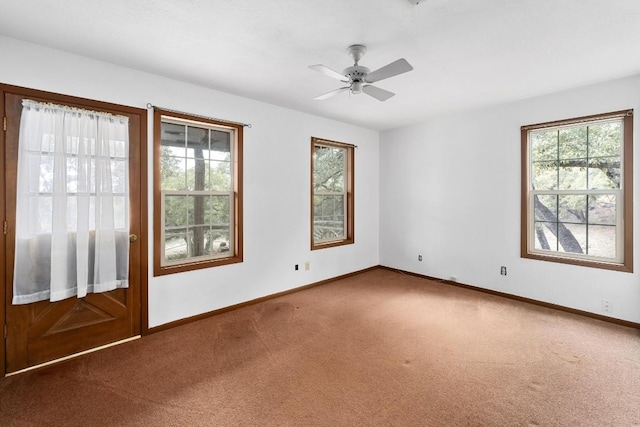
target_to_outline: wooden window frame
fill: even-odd
[[[352,244],[355,242],[354,235],[354,170],[355,162],[354,157],[355,145],[324,139],[323,138],[311,137],[311,143],[310,170],[311,174],[310,179],[310,234],[311,250],[315,250]],[[344,238],[337,240],[325,241],[316,243],[314,235],[314,197],[315,193],[314,188],[314,152],[316,146],[325,146],[345,149],[346,153],[345,170],[346,201],[345,208],[345,234]]]
[[[622,110],[613,112],[529,125],[521,127],[521,257],[526,258],[587,267],[626,272],[633,272],[633,110]],[[623,130],[622,153],[622,169],[621,196],[622,206],[621,219],[616,223],[616,227],[623,227],[621,232],[623,253],[620,261],[608,261],[604,259],[585,259],[581,257],[571,257],[571,254],[564,252],[560,255],[556,255],[551,252],[542,254],[538,252],[532,252],[530,248],[533,244],[530,230],[533,216],[530,208],[531,170],[529,135],[530,131],[548,128],[558,128],[564,126],[587,124],[614,118],[621,118]]]
[[[154,218],[154,276],[158,276],[202,269],[243,262],[243,132],[243,125],[229,122],[224,122],[199,116],[155,108],[154,113],[153,135],[154,133],[153,148],[154,180],[153,188]],[[161,213],[162,205],[161,172],[161,125],[163,116],[196,124],[225,128],[234,130],[236,137],[231,142],[233,169],[233,195],[232,208],[233,251],[226,257],[202,260],[187,260],[183,263],[177,263],[169,265],[162,265],[162,217]]]

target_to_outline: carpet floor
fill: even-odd
[[[637,330],[383,269],[374,270],[147,336],[137,340],[26,373],[0,379],[0,426],[627,426],[640,425],[640,334]]]

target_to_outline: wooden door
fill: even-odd
[[[13,305],[13,272],[15,237],[17,157],[22,102],[24,98],[129,116],[130,157],[129,161],[130,181],[130,234],[141,237],[141,195],[140,174],[142,138],[145,134],[146,122],[146,111],[119,106],[40,92],[26,90],[15,93],[4,91],[4,106],[7,123],[5,135],[5,216],[7,223],[5,243],[6,268],[5,281],[6,345],[6,373],[12,372],[135,336],[140,334],[140,310],[141,248],[140,239],[130,243],[129,288],[90,294],[83,298],[71,298],[53,303],[45,301],[22,305]]]

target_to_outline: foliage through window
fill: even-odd
[[[154,216],[157,243],[155,247],[155,275],[238,262],[242,261],[241,234],[241,192],[242,126],[155,110],[155,143],[156,163],[155,202],[156,212]]]
[[[632,110],[522,127],[523,182],[522,256],[568,263],[627,271],[632,271]]]
[[[353,234],[353,186],[354,146],[347,144],[316,138],[312,138],[312,160],[311,164],[312,172],[312,225],[311,248],[316,249],[353,243],[354,239]]]

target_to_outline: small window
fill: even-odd
[[[522,257],[623,271],[632,272],[632,188],[633,110],[618,112],[522,127],[521,137],[523,170],[522,185]]]
[[[242,261],[242,193],[241,189],[242,153],[242,126],[157,110],[154,115],[154,153],[155,159],[154,214],[155,248],[154,274],[159,275],[234,263]]]
[[[312,173],[311,196],[311,209],[312,215],[311,234],[311,250],[354,243],[354,198],[353,194],[354,182],[354,146],[347,144],[315,138],[311,138],[312,152],[311,165]]]

